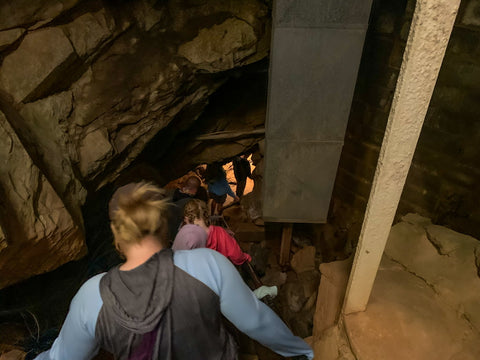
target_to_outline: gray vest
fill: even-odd
[[[154,360],[159,359],[174,360],[230,360],[237,359],[237,346],[232,336],[226,329],[220,309],[219,297],[207,286],[173,264],[173,253],[169,248],[156,254],[145,264],[131,271],[120,271],[117,267],[110,270],[100,281],[100,291],[103,303],[96,325],[96,337],[101,347],[114,355],[115,359],[124,360]],[[135,302],[137,298],[139,303],[137,309]],[[146,292],[141,288],[146,284]]]

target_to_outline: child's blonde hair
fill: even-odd
[[[142,182],[125,185],[118,189],[111,198],[109,205],[109,211],[112,228],[114,234],[116,247],[121,252],[122,247],[140,243],[145,236],[152,235],[157,236],[160,241],[166,241],[168,229],[167,214],[168,200],[165,199],[165,191],[150,183]]]
[[[197,199],[192,199],[185,204],[184,211],[184,218],[186,218],[190,224],[193,224],[195,219],[199,219],[203,220],[206,226],[210,226],[210,219],[207,205],[204,201]]]

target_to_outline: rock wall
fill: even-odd
[[[156,1],[144,0],[127,1],[75,0],[22,0],[0,3],[0,130],[3,134],[0,146],[0,191],[4,200],[0,208],[0,288],[30,276],[50,270],[85,253],[83,222],[80,209],[87,195],[114,181],[142,152],[150,141],[164,129],[175,127],[188,114],[187,128],[200,116],[212,94],[231,76],[232,69],[254,63],[266,57],[269,45],[269,8],[264,2],[255,0]],[[246,145],[250,146],[258,140],[250,140]]]
[[[61,199],[43,173],[36,165],[25,149],[2,113],[0,113],[0,136],[3,140],[0,144],[0,157],[2,165],[0,169],[0,188],[3,201],[0,209],[2,233],[0,244],[0,267],[1,271],[0,286],[20,280],[31,271],[32,264],[37,264],[36,268],[37,272],[45,272],[64,263],[65,259],[75,259],[85,254],[85,247],[81,226],[74,220]]]
[[[249,134],[249,130],[259,130],[264,129],[266,113],[268,71],[268,61],[263,61],[246,67],[223,85],[209,99],[201,115],[196,120],[195,113],[199,111],[193,107],[185,108],[177,118],[179,121],[158,134],[139,157],[139,161],[145,161],[158,168],[159,172],[170,179],[177,178],[192,169],[192,164],[196,165],[219,160],[226,160],[247,150],[251,150],[264,136],[262,132],[255,134]],[[204,135],[212,133],[220,134],[220,138],[214,138],[201,140]]]
[[[476,200],[480,195],[479,179],[480,175],[480,154],[477,144],[480,133],[480,124],[477,120],[480,109],[477,99],[480,89],[480,19],[479,15],[480,4],[479,0],[462,0],[461,5],[413,160],[397,212],[397,219],[407,212],[416,212],[431,218],[434,222],[480,238],[480,213]],[[364,210],[367,203],[392,99],[415,6],[415,0],[390,1],[376,0],[373,6],[369,30],[367,36],[344,145],[336,180],[331,215],[339,230],[349,242],[356,242],[361,226]]]

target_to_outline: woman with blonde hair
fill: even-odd
[[[127,360],[166,359],[201,359],[237,359],[237,347],[223,322],[222,314],[241,331],[283,356],[293,356],[304,355],[310,359],[314,357],[311,348],[301,339],[294,336],[282,321],[263,303],[259,302],[243,282],[230,262],[217,252],[207,249],[174,252],[166,247],[166,234],[168,206],[163,190],[146,183],[137,183],[124,186],[115,192],[109,204],[109,213],[115,246],[125,259],[124,263],[90,279],[79,290],[72,301],[69,312],[60,332],[51,349],[40,354],[36,359],[43,360],[91,360],[101,348],[112,353],[115,359]]]

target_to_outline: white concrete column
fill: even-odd
[[[373,285],[407,175],[437,78],[458,9],[461,0],[417,0],[415,11],[392,104],[372,187],[348,285],[344,303],[344,314],[365,310]]]

